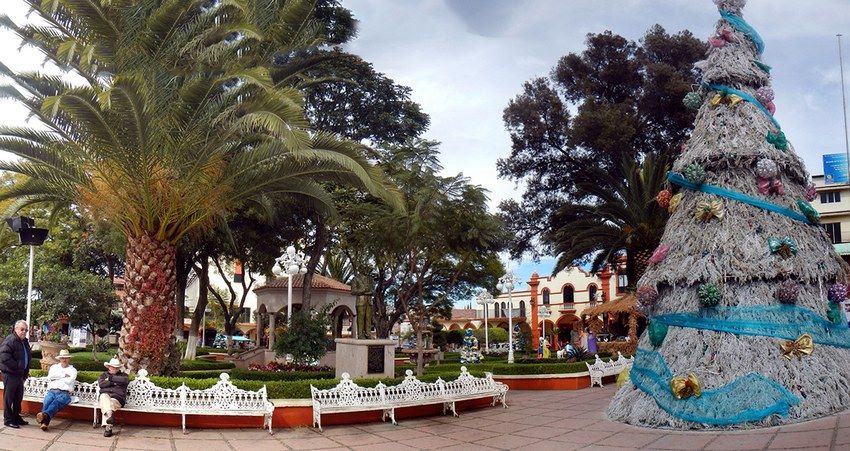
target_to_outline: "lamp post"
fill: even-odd
[[[485,290],[479,293],[476,300],[477,304],[483,306],[484,311],[485,327],[485,352],[489,353],[489,338],[488,315],[488,306],[493,304],[495,302],[492,296],[489,292]]]
[[[296,274],[305,274],[307,271],[306,264],[308,260],[304,253],[296,250],[294,246],[288,246],[285,253],[277,259],[272,271],[278,277],[281,273],[285,273],[288,279],[287,320],[287,326],[291,326],[292,308],[292,276]],[[270,338],[273,334],[273,328],[271,333]]]
[[[545,332],[545,323],[547,318],[551,312],[547,306],[543,305],[538,310],[538,314],[543,318],[542,323],[542,333],[541,340],[542,346],[545,346],[546,335]]]
[[[32,293],[34,258],[34,247],[43,244],[47,236],[48,229],[34,228],[34,219],[23,216],[19,216],[5,219],[7,223],[13,231],[19,234],[20,238],[20,243],[30,247],[29,257],[26,320],[28,328],[27,334],[27,338],[30,338],[32,329],[31,316]]]
[[[508,296],[508,317],[509,321],[508,334],[509,340],[508,359],[508,363],[514,363],[513,335],[512,312],[512,293],[516,279],[511,270],[509,270],[506,274],[499,279],[499,283],[497,285],[497,289],[507,292]]]

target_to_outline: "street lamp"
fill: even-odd
[[[538,314],[543,318],[542,323],[542,333],[541,340],[542,346],[545,346],[546,335],[545,332],[545,326],[547,317],[549,316],[551,312],[547,306],[543,305],[538,310]]]
[[[513,335],[512,312],[512,293],[516,279],[511,270],[509,270],[506,274],[500,278],[496,288],[502,291],[506,291],[508,295],[508,315],[509,323],[508,332],[509,340],[508,359],[508,363],[514,363]]]
[[[19,234],[21,244],[30,246],[30,250],[28,274],[28,287],[27,296],[26,319],[28,328],[27,337],[30,338],[32,328],[31,317],[32,290],[33,280],[34,252],[35,246],[42,245],[47,236],[48,229],[34,228],[34,219],[24,216],[20,216],[5,219],[7,223],[13,231]]]
[[[488,306],[493,304],[495,302],[492,296],[489,292],[485,290],[479,293],[476,300],[477,304],[483,306],[485,321],[485,352],[489,353],[489,338],[488,315]]]
[[[277,259],[272,271],[275,276],[279,276],[284,272],[288,279],[287,322],[287,326],[291,326],[292,308],[292,276],[296,274],[305,274],[307,271],[306,265],[308,260],[304,253],[300,251],[296,252],[295,246],[288,246],[285,253]]]

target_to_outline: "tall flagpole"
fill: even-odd
[[[837,34],[839,54],[840,67],[841,81],[842,105],[844,121],[845,149],[847,160],[847,183],[850,184],[850,139],[848,139],[847,116],[845,89],[843,62],[843,55],[841,39],[842,34]]]

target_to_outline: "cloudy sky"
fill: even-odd
[[[583,50],[585,34],[609,30],[637,41],[656,22],[671,32],[688,29],[701,38],[708,38],[718,17],[713,1],[707,0],[342,0],[360,22],[359,36],[348,48],[373,63],[376,69],[413,90],[412,97],[431,115],[432,126],[425,136],[442,142],[442,161],[448,174],[464,173],[475,183],[489,188],[493,207],[502,199],[518,196],[522,188],[496,177],[495,161],[509,153],[509,139],[501,120],[502,110],[527,79],[546,75],[562,55]],[[750,0],[743,14],[767,42],[764,60],[771,65],[777,106],[776,117],[813,174],[822,173],[821,154],[844,152],[844,140],[838,55],[836,33],[850,34],[850,0]],[[19,43],[8,32],[0,32],[0,60],[18,70],[38,70],[40,59],[32,52],[18,50]],[[0,100],[0,124],[21,124],[25,118],[24,109]],[[511,262],[520,277],[527,278],[534,269],[543,274],[551,272],[552,259],[544,259],[540,264]],[[18,0],[2,0],[1,11],[21,22],[27,11]]]
[[[546,76],[562,55],[583,50],[586,34],[609,30],[636,41],[654,24],[661,24],[670,34],[687,28],[702,39],[712,34],[718,15],[712,0],[421,0],[417,1],[343,0],[360,22],[359,35],[350,48],[397,82],[412,87],[412,97],[431,115],[432,125],[426,136],[442,142],[442,160],[448,174],[461,172],[490,190],[493,207],[504,198],[517,197],[522,188],[497,177],[495,161],[509,154],[510,142],[500,117],[508,101],[519,93],[523,82],[535,77]],[[795,1],[785,0],[750,0],[743,17],[758,30],[767,44],[763,59],[771,66],[777,106],[776,117],[813,175],[822,173],[821,154],[844,152],[844,138],[837,33],[850,34],[850,0]],[[539,262],[509,262],[521,278],[527,279],[534,270],[545,276],[552,272],[553,258]],[[850,43],[845,40],[845,59]]]

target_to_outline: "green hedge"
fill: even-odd
[[[220,361],[212,361],[200,359],[195,360],[182,360],[180,366],[181,371],[211,370],[233,369],[235,366],[232,362]]]
[[[200,371],[223,370],[233,369],[236,366],[231,362],[198,360],[182,360],[180,367],[180,371]],[[80,358],[75,355],[72,359],[72,365],[79,371],[103,371],[105,368],[102,361],[96,361],[92,360],[89,354],[88,359]],[[32,359],[29,366],[31,370],[36,369],[40,369],[40,359]]]
[[[335,378],[335,371],[308,372],[304,371],[284,372],[254,371],[236,368],[229,372],[234,379],[247,380],[276,381],[308,380],[312,379],[321,380]]]

